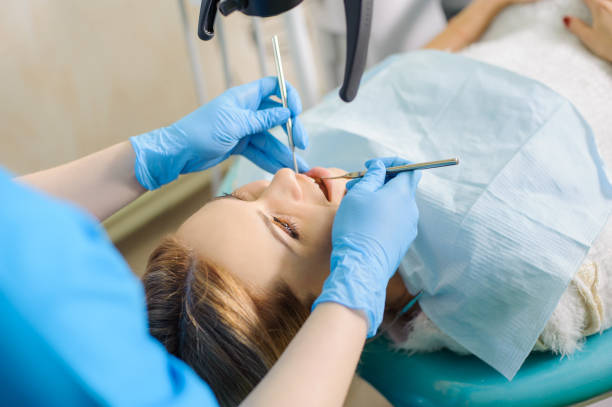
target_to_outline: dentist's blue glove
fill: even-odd
[[[269,133],[269,129],[286,123],[289,117],[293,117],[293,136],[296,147],[303,149],[307,147],[307,136],[300,122],[296,117],[301,111],[301,104],[297,91],[287,82],[288,109],[283,108],[281,104],[270,99],[273,95],[280,96],[277,78],[267,77],[256,81],[230,89],[172,125],[130,138],[131,142],[136,154],[135,170],[136,176],[141,185],[150,190],[155,189],[174,180],[181,174],[203,170],[211,167],[226,159],[233,154],[241,154],[266,171],[273,173],[282,168],[294,166],[289,148]],[[300,172],[308,171],[308,165],[297,156]]]
[[[335,218],[332,231],[331,273],[325,283],[321,294],[312,307],[324,302],[336,302],[353,309],[364,311],[369,322],[368,337],[374,336],[383,318],[387,285],[417,234],[418,211],[415,199],[415,191],[421,176],[419,172],[406,172],[398,174],[394,177],[386,177],[386,167],[407,164],[405,160],[394,158],[369,160],[366,164],[368,171],[362,179],[351,181],[347,186],[348,191],[341,203]]]

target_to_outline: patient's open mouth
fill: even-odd
[[[309,177],[312,178],[322,192],[326,199],[331,202],[332,196],[332,187],[333,181],[329,180],[324,180],[321,178],[330,176],[333,174],[328,169],[320,167],[313,168],[305,174]]]
[[[328,201],[330,200],[329,195],[326,184],[325,183],[320,177],[316,177],[312,178],[314,179],[316,183],[319,187]]]

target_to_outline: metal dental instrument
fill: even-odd
[[[272,39],[275,63],[277,75],[281,97],[283,107],[288,108],[287,99],[287,95],[286,84],[284,76],[278,40],[278,37],[275,35]],[[288,143],[292,153],[295,174],[299,173],[295,153],[295,146],[293,140],[293,136],[292,119],[288,118],[286,125],[288,138]]]
[[[398,173],[406,171],[420,170],[434,168],[456,165],[459,164],[459,159],[457,158],[450,159],[405,165],[392,167],[387,167],[387,173]],[[357,171],[344,174],[339,176],[329,177],[323,177],[319,179],[339,179],[343,178],[348,179],[353,179],[363,177],[367,171]]]

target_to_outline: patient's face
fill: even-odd
[[[204,206],[184,223],[177,232],[178,236],[203,257],[219,267],[231,272],[249,286],[258,289],[270,289],[281,280],[286,282],[298,297],[305,299],[319,294],[330,269],[331,233],[334,217],[345,192],[346,180],[326,180],[327,197],[311,177],[303,174],[295,174],[292,170],[284,169],[276,173],[272,181],[257,181],[239,188],[230,196],[218,198]],[[338,175],[346,172],[338,169],[315,168],[307,174],[313,177]]]

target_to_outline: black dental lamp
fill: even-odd
[[[347,45],[344,80],[339,92],[341,99],[347,102],[352,101],[356,96],[365,66],[371,27],[373,0],[343,0],[344,4],[346,19]],[[277,15],[289,10],[298,5],[303,0],[202,0],[198,26],[198,36],[203,40],[211,40],[214,35],[214,21],[218,9],[225,17],[236,10],[250,16],[268,17]]]

